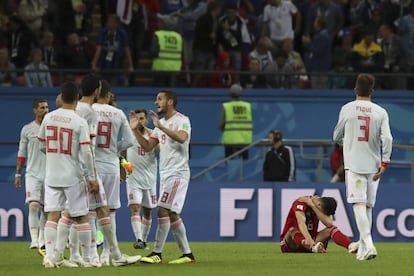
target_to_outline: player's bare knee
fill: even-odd
[[[139,215],[140,213],[140,209],[141,209],[139,204],[132,204],[129,206],[131,213],[131,215]]]
[[[108,207],[104,206],[96,208],[96,211],[95,209],[98,218],[108,217],[109,215],[109,211]]]
[[[169,217],[169,210],[162,207],[158,207],[157,211],[158,217]]]

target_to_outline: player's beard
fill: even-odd
[[[141,126],[138,127],[138,130],[141,132],[139,133],[144,133],[145,131],[145,127],[141,125]]]

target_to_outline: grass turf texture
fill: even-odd
[[[247,243],[223,242],[219,243],[191,242],[190,244],[197,260],[195,264],[171,265],[167,262],[180,256],[180,251],[175,243],[167,243],[163,255],[164,264],[152,265],[138,263],[127,267],[77,268],[62,268],[46,269],[41,265],[42,259],[35,250],[29,250],[29,242],[0,242],[0,275],[23,275],[27,276],[40,275],[66,275],[75,276],[86,275],[90,276],[95,275],[146,275],[150,276],[161,275],[165,276],[174,275],[249,275],[253,276],[272,275],[290,276],[295,275],[316,275],[320,276],[329,275],[362,275],[366,276],[371,275],[414,275],[414,243],[376,243],[378,254],[376,259],[368,261],[357,261],[354,254],[349,254],[345,249],[334,244],[328,245],[328,254],[282,254],[277,243]],[[134,250],[131,243],[121,242],[120,247],[123,252],[131,255],[135,254],[146,255],[151,250]]]

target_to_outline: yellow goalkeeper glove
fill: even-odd
[[[120,156],[120,163],[121,165],[125,170],[128,175],[132,173],[134,168],[132,167],[134,166],[123,157]]]

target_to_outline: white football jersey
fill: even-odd
[[[127,160],[133,165],[134,169],[132,173],[128,176],[127,181],[126,179],[127,184],[136,185],[140,188],[144,190],[155,189],[157,180],[157,169],[158,165],[156,153],[155,148],[149,152],[147,152],[141,147],[137,141],[135,141],[133,146],[127,149]],[[143,136],[148,140],[149,136],[146,132]]]
[[[79,183],[83,178],[81,169],[80,150],[82,146],[90,147],[90,143],[89,128],[87,122],[72,110],[60,108],[47,114],[43,120],[39,133],[38,140],[46,142],[46,167],[45,184],[52,187],[67,187]]]
[[[24,125],[21,131],[19,145],[18,153],[18,157],[22,157],[26,159],[26,175],[34,177],[38,179],[43,180],[45,176],[45,154],[40,151],[42,144],[38,139],[38,135],[40,127],[34,120],[31,123]]]
[[[176,131],[185,131],[188,135],[187,140],[182,144],[172,139],[158,128],[155,128],[150,137],[150,139],[154,139],[158,140],[160,147],[160,160],[159,169],[161,181],[165,180],[167,177],[176,176],[184,178],[190,178],[190,172],[188,164],[189,154],[189,145],[191,137],[191,125],[188,117],[176,111],[176,114],[167,120],[164,118],[160,119],[160,124],[169,129]]]
[[[390,162],[392,147],[392,142],[393,138],[390,130],[388,114],[386,110],[378,105],[370,101],[360,100],[355,100],[344,105],[340,110],[338,122],[335,128],[333,138],[336,143],[343,145],[344,161],[344,167],[356,173],[364,174],[371,173],[376,173],[381,166],[381,162]]]
[[[90,134],[91,139],[95,137],[96,136],[97,126],[97,116],[92,107],[92,106],[87,103],[82,102],[78,102],[76,108],[76,112],[78,115],[86,120],[89,126]]]
[[[118,152],[124,150],[132,146],[135,140],[136,140],[134,134],[133,134],[126,116],[123,111],[110,105],[96,103],[92,106],[97,115],[98,120],[96,141],[95,146],[95,152],[96,164],[99,171],[104,171],[109,173],[115,171],[119,171],[119,163]],[[120,141],[119,138],[123,138]]]

